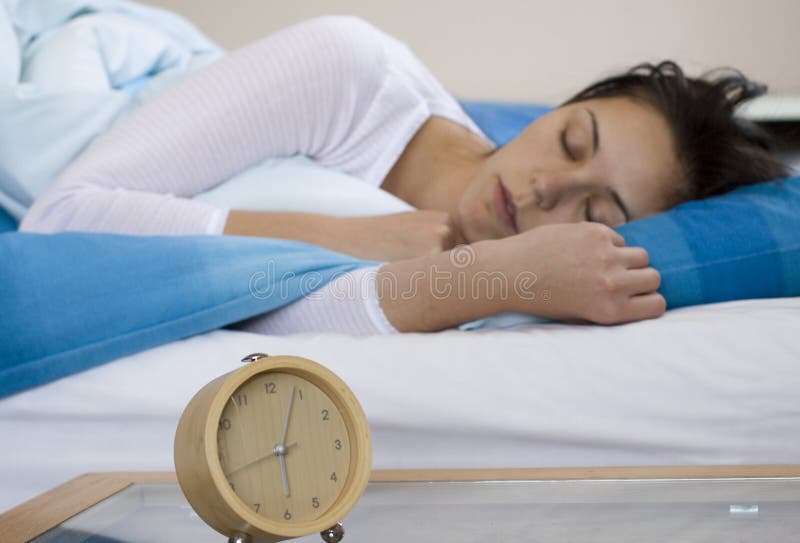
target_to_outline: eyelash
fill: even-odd
[[[567,136],[567,132],[566,128],[561,131],[560,136],[560,142],[564,153],[571,161],[575,161],[576,158],[569,148],[566,137]],[[584,217],[587,222],[597,222],[592,220],[591,215],[591,209],[590,200],[587,199],[584,208]]]
[[[575,161],[576,159],[572,152],[571,152],[567,143],[566,137],[567,133],[566,129],[562,129],[560,136],[560,140],[562,149],[565,154],[570,160]]]

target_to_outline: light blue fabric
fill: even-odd
[[[17,230],[18,226],[17,222],[7,213],[0,207],[0,233]]]
[[[216,45],[204,35],[193,25],[182,17],[169,11],[124,0],[3,0],[10,14],[20,46],[24,49],[32,42],[46,33],[62,27],[65,23],[77,17],[91,13],[118,13],[161,29],[179,42],[186,43],[196,51],[209,51],[219,49]]]
[[[115,120],[187,74],[211,62],[222,54],[222,50],[181,17],[166,11],[120,0],[0,0],[0,111],[0,162],[6,174],[0,177],[0,206],[19,220],[35,198],[45,190],[59,172],[97,136],[106,131]]]
[[[196,237],[146,237],[75,233],[44,235],[15,232],[0,234],[0,296],[0,398],[102,364],[112,359],[213,329],[286,305],[328,283],[333,277],[371,263],[302,243],[275,239],[200,236]]]
[[[0,0],[0,53],[0,92],[14,87],[19,77],[20,67],[20,54],[17,39],[11,19],[4,3]]]

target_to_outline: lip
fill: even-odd
[[[510,193],[499,178],[498,179],[493,196],[495,210],[501,222],[507,226],[516,233],[518,232],[515,215],[516,210]],[[508,212],[509,203],[513,213]]]

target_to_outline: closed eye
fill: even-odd
[[[616,227],[631,221],[621,205],[621,200],[618,200],[612,196],[614,203],[606,202],[605,198],[594,198],[590,196],[586,198],[583,208],[584,220],[588,222],[596,222],[604,224],[610,227]],[[613,190],[608,189],[608,194],[616,194]],[[622,214],[622,220],[618,220],[618,214]]]
[[[567,143],[567,133],[566,129],[563,129],[560,134],[560,140],[562,149],[567,157],[572,161],[576,160],[575,156],[570,149]]]

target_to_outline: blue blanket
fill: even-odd
[[[336,276],[371,263],[302,243],[275,239],[223,237],[145,237],[73,233],[43,235],[12,232],[0,235],[0,292],[0,398],[101,364],[116,358],[199,333],[212,330],[285,305],[321,287]]]

